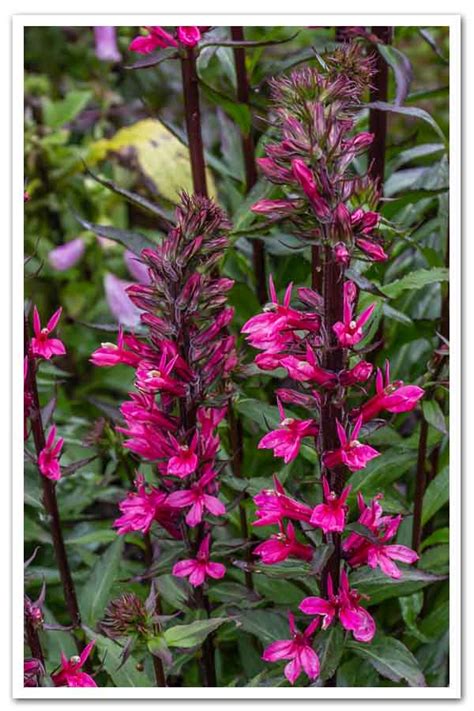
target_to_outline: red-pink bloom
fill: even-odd
[[[42,474],[49,479],[57,481],[61,478],[61,471],[59,461],[60,454],[64,443],[64,438],[59,438],[55,443],[56,427],[52,426],[50,430],[46,441],[45,446],[39,454],[38,459],[38,466]]]
[[[378,451],[368,445],[362,444],[356,439],[362,426],[362,418],[359,417],[354,426],[351,436],[348,438],[344,428],[338,420],[336,420],[337,431],[341,446],[339,449],[325,452],[322,459],[325,466],[329,468],[333,468],[343,464],[348,467],[351,471],[357,471],[363,469],[370,460],[381,455]]]
[[[365,212],[362,208],[358,208],[350,215],[351,224],[354,230],[355,231],[366,235],[371,233],[377,226],[381,217],[378,213],[370,211]]]
[[[284,199],[271,200],[269,199],[262,199],[254,204],[251,208],[252,212],[264,215],[268,215],[271,217],[279,217],[291,214],[294,210],[296,205],[295,201]]]
[[[210,534],[207,534],[203,540],[199,548],[195,559],[186,559],[175,564],[172,570],[172,574],[178,577],[188,577],[189,583],[195,587],[201,586],[207,577],[218,579],[222,578],[225,574],[226,569],[224,565],[210,561]]]
[[[62,355],[66,353],[65,347],[61,340],[49,337],[51,333],[56,327],[59,321],[62,311],[61,307],[52,315],[48,322],[46,327],[42,328],[38,310],[34,305],[33,316],[33,323],[34,337],[31,338],[31,352],[36,357],[42,357],[48,360],[53,356]]]
[[[24,687],[38,687],[40,678],[45,675],[45,671],[43,665],[40,660],[34,658],[24,659]]]
[[[354,367],[348,370],[344,370],[339,373],[339,382],[345,387],[359,383],[366,382],[371,377],[373,370],[373,366],[370,362],[362,360],[357,363]]]
[[[55,686],[82,687],[96,687],[97,685],[92,677],[81,669],[82,668],[95,644],[95,639],[84,648],[80,656],[76,655],[68,659],[62,651],[61,654],[61,667],[59,671],[50,676]]]
[[[326,202],[322,197],[319,192],[315,182],[313,173],[302,159],[297,158],[292,160],[291,164],[293,176],[299,184],[310,201],[316,215],[322,219],[328,219],[331,214],[330,210]]]
[[[163,351],[159,363],[155,363],[148,361],[141,361],[136,371],[136,384],[138,389],[144,392],[163,392],[178,396],[182,396],[186,393],[186,389],[183,383],[172,377],[172,373],[179,356],[175,355],[169,360],[166,352]]]
[[[320,367],[313,349],[307,343],[306,358],[301,358],[291,355],[280,358],[280,365],[285,368],[288,372],[289,377],[300,382],[313,382],[325,388],[333,388],[337,383],[337,378],[336,374]]]
[[[352,487],[349,485],[345,487],[339,498],[330,488],[327,479],[323,476],[322,481],[324,497],[324,502],[316,506],[313,511],[310,522],[313,525],[321,528],[325,534],[332,532],[338,532],[340,533],[344,531],[346,515],[348,508],[346,501]]]
[[[263,542],[256,546],[253,551],[254,555],[260,556],[262,563],[269,565],[277,564],[285,560],[289,557],[293,557],[307,561],[311,561],[313,556],[314,550],[310,545],[301,543],[297,540],[293,524],[289,522],[285,530],[281,522],[279,524],[280,532],[276,534],[272,534],[269,540]]]
[[[79,237],[64,244],[50,250],[48,257],[48,261],[53,268],[58,271],[65,271],[71,268],[80,261],[85,251],[85,243],[83,239]]]
[[[274,431],[270,432],[261,439],[258,445],[258,449],[274,449],[274,457],[282,457],[285,463],[292,461],[297,457],[304,437],[316,437],[319,430],[317,424],[312,420],[302,420],[286,417],[280,400],[277,397],[277,401],[281,419],[279,428]]]
[[[359,492],[358,499],[360,515],[358,522],[367,528],[370,537],[365,537],[357,533],[351,533],[343,544],[343,549],[348,555],[348,562],[353,568],[362,565],[367,565],[374,569],[378,566],[384,574],[395,579],[402,577],[402,572],[394,562],[395,560],[410,564],[414,563],[419,557],[415,551],[403,545],[386,543],[397,534],[402,519],[401,515],[395,517],[387,516],[382,516],[383,511],[379,501],[382,497],[381,493],[373,499],[370,506],[366,506],[362,496]]]
[[[195,26],[179,26],[177,29],[177,36],[178,40],[181,44],[186,46],[193,47],[197,45],[201,38],[201,32],[199,27]]]
[[[197,526],[202,520],[206,510],[217,517],[225,514],[225,506],[217,497],[212,495],[207,492],[209,486],[218,474],[209,466],[207,471],[197,482],[193,483],[189,489],[177,491],[169,495],[166,501],[169,506],[179,509],[190,507],[185,519],[187,524],[191,527]]]
[[[196,452],[198,441],[198,437],[196,433],[192,439],[190,444],[180,444],[172,435],[168,435],[176,453],[169,460],[167,466],[167,474],[173,475],[181,478],[185,478],[196,471],[199,461]]]
[[[257,507],[256,514],[257,520],[253,522],[253,526],[264,526],[279,523],[285,518],[302,521],[309,522],[312,514],[312,509],[308,506],[294,499],[287,495],[283,487],[276,476],[273,476],[275,488],[271,490],[263,490],[253,498]]]
[[[159,48],[176,47],[178,46],[177,41],[167,32],[163,28],[154,26],[149,26],[144,28],[148,31],[148,34],[144,36],[138,36],[132,40],[129,46],[129,50],[135,52],[142,54],[148,54]]]
[[[363,337],[363,327],[370,318],[375,308],[376,304],[372,304],[366,309],[355,319],[353,316],[353,300],[351,292],[353,286],[352,282],[346,282],[344,289],[343,322],[339,321],[333,325],[333,329],[337,336],[340,344],[345,347],[350,347],[358,343]]]
[[[370,642],[374,637],[376,630],[375,621],[366,609],[359,605],[359,601],[363,596],[354,589],[350,589],[347,572],[342,569],[338,594],[334,595],[332,579],[329,574],[327,582],[328,598],[314,597],[305,598],[298,608],[303,612],[310,615],[318,615],[323,616],[322,629],[327,629],[337,616],[343,628],[353,633],[355,640],[362,642]]]
[[[124,364],[136,367],[142,358],[136,353],[126,348],[130,341],[130,337],[124,336],[122,328],[120,327],[117,342],[117,344],[106,342],[102,343],[100,347],[91,355],[90,362],[99,367],[114,366],[120,364]]]
[[[387,359],[385,370],[385,384],[381,369],[377,369],[376,384],[376,395],[364,404],[360,410],[360,415],[364,423],[369,421],[378,415],[381,411],[386,410],[393,413],[399,413],[413,410],[424,394],[424,390],[418,386],[412,385],[404,385],[402,380],[390,382],[390,365]]]
[[[279,640],[272,643],[264,650],[262,657],[263,661],[273,662],[284,660],[290,660],[288,664],[285,666],[284,673],[289,682],[293,685],[300,675],[303,670],[311,681],[319,676],[320,668],[320,664],[318,656],[312,647],[312,639],[315,631],[319,624],[319,620],[313,620],[303,633],[299,632],[295,625],[293,613],[289,613],[289,624],[291,636],[291,640]]]
[[[347,266],[349,264],[351,256],[349,251],[346,246],[343,242],[338,242],[333,249],[335,260],[339,263]]]
[[[358,247],[368,255],[372,260],[377,261],[386,261],[388,258],[388,256],[380,245],[373,241],[372,240],[360,238],[355,240]]]
[[[136,491],[128,493],[125,499],[119,503],[119,508],[122,514],[113,524],[119,535],[124,535],[130,532],[139,531],[143,533],[148,533],[154,520],[157,522],[175,538],[181,538],[180,533],[176,523],[177,519],[176,511],[166,503],[167,495],[156,488],[150,487],[148,491],[143,475],[138,475],[135,482]]]

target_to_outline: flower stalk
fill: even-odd
[[[205,167],[204,150],[202,137],[199,92],[195,50],[194,47],[188,46],[183,51],[181,58],[181,63],[185,116],[194,192],[203,196],[208,195]]]

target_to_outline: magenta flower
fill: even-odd
[[[252,212],[263,215],[267,215],[270,217],[277,218],[286,216],[292,214],[297,203],[293,200],[281,199],[273,200],[267,199],[263,199],[256,202],[251,208]]]
[[[59,671],[51,675],[51,679],[56,687],[66,686],[71,687],[96,687],[97,685],[91,676],[82,670],[82,668],[95,644],[95,639],[87,645],[79,656],[76,655],[68,659],[62,651],[61,654],[61,667]]]
[[[424,390],[418,386],[412,385],[404,385],[402,380],[390,382],[390,365],[387,359],[385,370],[385,385],[381,369],[377,369],[376,384],[376,395],[364,404],[360,410],[360,415],[364,423],[369,421],[378,415],[381,411],[386,410],[393,413],[399,413],[413,410],[424,394]]]
[[[123,280],[108,272],[104,277],[104,287],[107,304],[112,314],[119,324],[133,328],[140,324],[140,311],[131,300],[127,292],[127,290],[131,283]]]
[[[314,551],[310,545],[301,543],[297,540],[293,524],[289,522],[285,531],[281,522],[279,522],[280,533],[272,534],[270,539],[261,543],[254,548],[253,554],[261,557],[261,562],[267,565],[271,565],[279,563],[285,560],[289,557],[293,557],[310,562],[312,559]]]
[[[151,486],[148,492],[143,475],[138,475],[135,482],[136,491],[128,493],[126,497],[119,505],[122,516],[115,520],[113,525],[119,535],[124,535],[130,532],[139,531],[147,534],[154,520],[157,522],[175,538],[181,537],[177,524],[176,512],[166,503],[167,495],[156,488]]]
[[[201,586],[207,577],[218,579],[222,578],[225,574],[226,569],[224,565],[210,561],[210,534],[207,534],[199,547],[197,555],[195,559],[186,559],[175,564],[172,570],[172,574],[178,577],[188,577],[190,584],[195,587]]]
[[[342,242],[338,242],[333,249],[335,258],[337,262],[346,266],[349,264],[351,255],[345,244]]]
[[[327,582],[328,598],[314,597],[305,598],[298,608],[303,612],[310,615],[319,615],[323,617],[322,630],[327,629],[337,617],[344,628],[352,633],[356,640],[362,642],[370,642],[374,637],[376,630],[375,621],[366,609],[358,604],[362,596],[355,589],[351,589],[346,571],[342,570],[338,594],[334,595],[332,579],[329,574]]]
[[[40,660],[34,658],[24,659],[24,687],[37,687],[41,684],[38,683],[42,676],[44,676],[45,672],[43,665]]]
[[[196,452],[198,441],[196,433],[192,439],[190,444],[181,444],[171,435],[169,435],[173,448],[176,453],[169,460],[167,466],[167,474],[173,475],[181,478],[185,478],[196,471],[199,461]]]
[[[339,382],[345,387],[359,383],[366,382],[371,377],[373,370],[373,366],[370,362],[362,360],[351,369],[342,371],[339,374]]]
[[[358,493],[358,502],[360,514],[358,522],[368,529],[368,537],[352,532],[343,543],[343,549],[348,556],[348,562],[353,568],[362,565],[367,565],[374,569],[378,566],[384,574],[395,579],[402,577],[402,573],[393,560],[397,560],[409,564],[414,563],[419,557],[415,551],[403,545],[386,543],[396,535],[402,519],[401,515],[395,517],[387,516],[382,516],[383,511],[379,501],[382,497],[381,493],[373,499],[370,506],[366,506],[362,495]]]
[[[293,159],[291,163],[293,176],[300,186],[310,201],[316,215],[321,219],[327,220],[332,215],[326,202],[321,196],[315,182],[313,173],[302,159]]]
[[[166,501],[170,507],[180,509],[190,507],[185,519],[187,524],[191,527],[197,526],[202,520],[206,510],[216,516],[224,515],[226,510],[224,505],[217,497],[207,493],[207,489],[218,474],[209,467],[206,473],[188,489],[175,492],[169,495]]]
[[[51,333],[56,327],[59,321],[62,311],[62,306],[52,315],[48,322],[46,327],[41,328],[41,323],[38,311],[35,305],[33,312],[33,321],[34,337],[31,338],[31,352],[36,357],[41,357],[47,360],[51,359],[51,357],[65,354],[66,350],[64,345],[60,339],[49,337]]]
[[[159,48],[176,47],[178,46],[177,41],[167,32],[163,28],[154,26],[148,26],[144,28],[148,31],[148,34],[144,36],[138,36],[132,40],[129,46],[129,50],[135,52],[142,54],[149,54]]]
[[[366,309],[354,320],[353,315],[353,303],[354,299],[352,295],[354,291],[352,282],[346,282],[344,289],[343,322],[339,321],[333,325],[333,329],[337,336],[340,344],[345,347],[350,347],[357,344],[363,337],[363,327],[370,318],[375,308],[376,304],[372,304]]]
[[[190,47],[193,47],[197,45],[201,38],[201,32],[199,27],[195,26],[179,26],[177,29],[177,38],[180,44]]]
[[[359,207],[350,216],[351,225],[355,232],[367,235],[371,233],[377,226],[381,217],[378,213],[371,211],[365,211]]]
[[[114,62],[119,62],[121,59],[121,55],[117,43],[116,27],[110,26],[94,26],[95,48],[96,57],[101,61]]]
[[[120,364],[125,364],[134,367],[138,365],[141,359],[138,354],[125,347],[134,342],[131,337],[124,336],[122,328],[120,327],[117,342],[117,344],[106,342],[102,343],[100,347],[91,355],[90,362],[99,367],[103,367],[114,366]]]
[[[337,383],[337,375],[319,366],[315,353],[308,343],[305,358],[300,358],[290,355],[280,358],[280,365],[286,369],[290,378],[300,382],[313,382],[325,388],[333,388]]]
[[[277,401],[281,419],[280,425],[278,429],[267,434],[261,439],[258,445],[258,449],[274,449],[274,457],[282,457],[285,463],[292,461],[297,457],[304,437],[313,437],[317,436],[319,430],[317,424],[312,420],[302,420],[286,417],[280,400],[277,397]]]
[[[344,531],[346,515],[348,508],[346,501],[352,487],[349,485],[345,487],[339,498],[330,488],[327,479],[323,476],[322,481],[324,497],[325,501],[314,508],[310,521],[311,524],[322,529],[325,534],[332,532],[338,532],[340,533]]]
[[[39,454],[38,459],[38,466],[41,472],[46,478],[57,481],[61,478],[61,471],[59,461],[60,454],[64,443],[64,438],[59,438],[55,443],[56,427],[52,426],[50,430],[46,441],[45,446]]]
[[[356,239],[356,245],[364,252],[374,261],[385,261],[388,259],[388,255],[385,252],[381,246],[372,240],[367,239],[363,238],[358,238],[360,239]]]
[[[293,614],[289,613],[289,624],[291,636],[291,640],[279,640],[272,643],[265,649],[262,658],[264,661],[273,662],[284,660],[291,660],[285,667],[284,673],[289,682],[293,685],[300,675],[303,670],[311,681],[319,676],[320,668],[320,664],[318,656],[312,647],[312,639],[315,631],[319,624],[319,620],[313,620],[302,634],[296,628]]]
[[[158,364],[147,361],[141,361],[136,371],[136,384],[138,389],[144,392],[160,392],[167,393],[178,396],[182,396],[186,393],[186,389],[182,382],[173,377],[171,377],[179,356],[175,355],[169,360],[166,352],[164,350]]]
[[[325,466],[329,468],[334,468],[342,464],[346,466],[352,471],[357,471],[363,469],[370,460],[381,455],[378,451],[368,445],[363,445],[356,439],[362,426],[362,417],[359,417],[354,426],[351,436],[348,438],[344,428],[337,419],[336,422],[337,432],[341,445],[340,449],[325,452],[322,459]]]
[[[276,476],[273,476],[275,487],[273,490],[263,490],[253,498],[257,507],[256,514],[257,520],[253,522],[253,526],[266,526],[281,522],[285,518],[301,521],[309,522],[312,514],[312,508],[301,503],[287,495],[283,487]]]
[[[58,271],[65,271],[71,268],[81,260],[85,250],[85,244],[83,239],[79,237],[64,244],[50,250],[48,257],[48,261],[53,268]]]

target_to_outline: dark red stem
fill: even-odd
[[[426,472],[427,447],[428,433],[428,424],[424,417],[421,422],[419,439],[414,503],[413,525],[412,534],[412,549],[419,553],[422,531],[422,516],[423,500],[426,487],[426,481],[427,477]]]
[[[208,196],[205,168],[205,163],[202,136],[198,80],[194,48],[188,46],[185,50],[185,55],[181,57],[181,62],[183,90],[186,126],[192,173],[194,192],[204,196]]]
[[[253,239],[252,243],[253,247],[253,263],[257,294],[260,304],[266,304],[268,299],[264,244],[261,239]],[[246,192],[248,193],[257,181],[257,169],[255,159],[255,148],[251,128],[247,134],[241,130],[241,137],[246,179]],[[245,49],[236,46],[233,50],[237,80],[237,99],[239,103],[249,106],[250,91],[245,62]],[[244,41],[245,37],[243,27],[231,27],[231,36],[233,41],[239,42]]]
[[[374,134],[374,139],[369,149],[369,172],[372,178],[378,182],[379,189],[382,194],[384,179],[387,124],[387,112],[374,109],[370,109],[369,120],[369,131]],[[372,87],[370,93],[370,102],[387,101],[388,95],[388,66],[381,54],[377,52],[375,59],[375,74]],[[372,27],[372,34],[379,38],[383,43],[388,44],[392,41],[393,27]]]

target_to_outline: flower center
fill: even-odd
[[[281,426],[286,427],[287,427],[293,424],[295,420],[293,419],[295,418],[285,418],[285,419],[281,421]]]
[[[355,331],[357,327],[357,325],[356,321],[352,320],[351,322],[350,320],[349,326],[350,330]]]
[[[101,343],[101,347],[104,348],[116,350],[118,350],[118,346],[115,344],[108,342],[103,342],[105,343]]]

